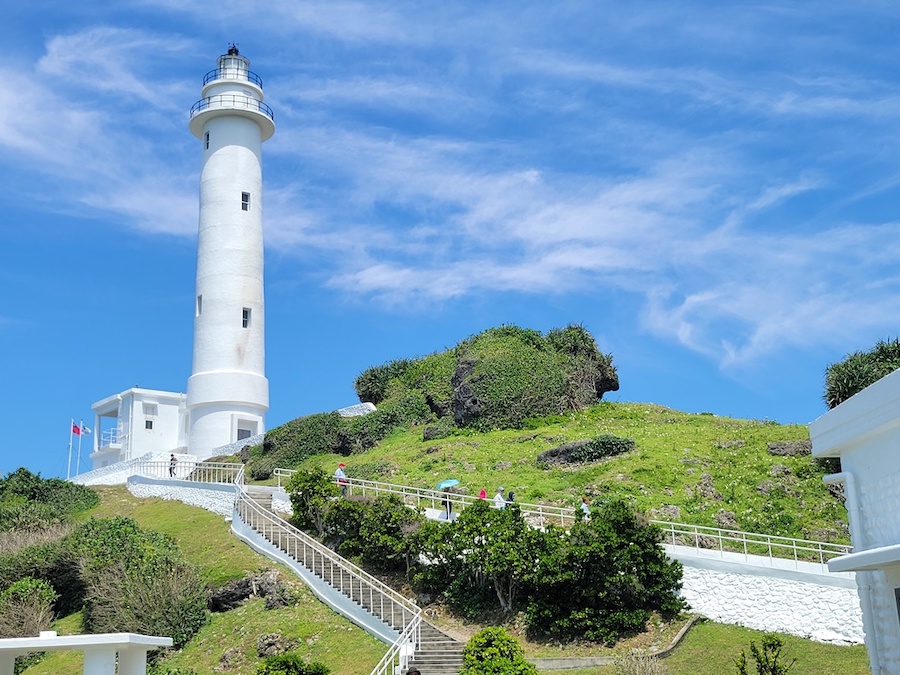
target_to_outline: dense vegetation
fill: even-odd
[[[521,428],[529,419],[576,411],[599,402],[606,392],[619,390],[618,377],[610,355],[600,352],[592,335],[579,324],[543,333],[514,326],[494,327],[460,342],[454,348],[417,359],[401,359],[367,369],[357,377],[354,385],[360,400],[377,404],[377,410],[369,415],[346,420],[335,413],[313,415],[293,421],[268,433],[262,445],[251,450],[250,473],[256,479],[266,479],[275,466],[292,467],[312,455],[329,452],[344,455],[366,451],[397,429],[413,424],[429,425],[428,434],[433,438],[450,435],[456,430],[488,431],[494,429]]]
[[[288,485],[296,525],[326,539],[344,555],[355,556],[363,564],[379,572],[404,574],[420,592],[444,599],[452,608],[469,619],[484,621],[489,616],[510,616],[521,611],[530,633],[566,642],[581,640],[610,643],[643,630],[653,611],[669,619],[679,614],[685,606],[679,597],[681,565],[665,557],[658,528],[640,519],[620,500],[607,502],[567,530],[552,526],[537,530],[526,522],[515,502],[499,510],[486,500],[475,501],[450,522],[427,520],[394,495],[369,498],[336,499],[336,486],[322,470],[298,470]]]
[[[878,341],[871,350],[864,352],[858,351],[847,355],[842,361],[831,364],[826,368],[825,387],[823,397],[829,408],[833,408],[868,386],[900,367],[900,337],[885,341]]]
[[[0,479],[0,533],[12,530],[38,532],[70,521],[78,513],[95,506],[98,502],[97,494],[89,488],[56,478],[44,479],[24,468],[21,468]],[[4,545],[0,550],[8,550]]]

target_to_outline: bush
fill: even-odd
[[[459,675],[537,675],[537,668],[525,659],[524,650],[514,638],[507,634],[502,627],[490,627],[482,630],[471,638],[467,643],[463,652],[463,668]]]
[[[398,359],[379,366],[370,367],[361,373],[354,382],[354,387],[360,402],[370,402],[378,406],[387,396],[388,385],[391,381],[402,376],[415,361],[407,359]]]
[[[756,675],[785,675],[796,662],[795,658],[787,665],[777,662],[781,656],[781,650],[783,646],[783,640],[774,633],[765,633],[761,640],[761,648],[751,641],[750,648],[755,665]],[[746,653],[742,650],[735,663],[739,675],[748,675]]]
[[[571,451],[570,456],[572,462],[590,462],[617,455],[633,450],[635,446],[635,440],[628,438],[621,438],[611,434],[603,434],[594,438],[588,443]]]
[[[534,579],[535,587],[525,616],[530,630],[564,640],[583,639],[610,644],[621,638],[641,631],[653,610],[671,618],[686,607],[678,592],[681,587],[682,567],[677,561],[669,561],[660,545],[661,534],[658,528],[640,520],[622,501],[611,501],[594,511],[589,521],[575,522],[567,536],[554,536],[554,530],[548,530],[548,541],[553,547],[542,556]]]
[[[25,577],[12,584],[0,593],[0,638],[25,637],[33,637],[50,628],[54,618],[53,606],[59,596],[48,581]]]
[[[97,493],[91,488],[58,479],[41,479],[39,474],[34,474],[23,467],[0,479],[0,531],[7,531],[13,529],[41,529],[50,524],[67,521],[75,514],[95,506],[100,501]]]
[[[300,529],[308,531],[313,530],[320,538],[325,532],[325,519],[330,499],[338,496],[339,488],[330,475],[320,468],[300,469],[292,475],[285,489],[288,494],[292,507],[291,522]]]
[[[207,621],[206,590],[197,570],[183,561],[151,571],[140,571],[123,560],[92,571],[89,576],[88,591],[83,612],[83,629],[89,633],[122,632],[170,636],[173,640],[173,647],[178,649],[188,642]]]
[[[319,662],[306,663],[302,657],[294,651],[267,657],[263,663],[257,667],[256,675],[329,675],[330,671],[325,665]]]
[[[857,352],[847,355],[844,360],[827,366],[823,397],[827,406],[833,408],[876,381],[900,367],[900,337],[889,340],[877,342],[874,348],[867,352]]]

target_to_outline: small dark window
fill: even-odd
[[[202,295],[198,295],[197,297],[196,308],[196,316],[200,316],[202,313]]]
[[[209,132],[205,132],[205,149],[209,149],[209,146],[210,136]]]
[[[244,192],[242,194],[242,211],[249,211],[250,207],[250,193]]]
[[[243,308],[242,313],[242,328],[248,328],[250,324],[251,316],[251,308]]]
[[[243,440],[251,436],[251,431],[248,429],[243,429],[239,428],[237,431],[237,441]]]
[[[145,429],[150,430],[154,429],[153,428],[153,420],[149,419],[145,420]]]

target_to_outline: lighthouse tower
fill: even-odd
[[[202,167],[200,179],[199,222],[192,374],[187,385],[188,452],[200,458],[212,456],[214,449],[263,432],[268,404],[268,382],[265,376],[261,145],[275,133],[274,115],[264,101],[261,78],[249,70],[249,61],[233,46],[218,59],[218,67],[205,75],[200,99],[191,109],[190,130],[202,143]]]

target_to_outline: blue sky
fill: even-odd
[[[900,192],[900,6],[893,2],[506,2],[212,2],[130,1],[77,3],[37,0],[6,7],[0,30],[0,175],[2,182],[0,357],[6,436],[0,456],[0,475],[23,465],[46,476],[65,475],[69,418],[92,420],[91,403],[132,386],[183,391],[190,371],[200,145],[188,130],[188,113],[217,57],[234,41],[262,79],[278,130],[264,146],[264,217],[266,236],[267,370],[271,391],[270,427],[302,415],[356,403],[352,381],[367,366],[444,349],[485,328],[509,322],[543,331],[575,322],[587,327],[618,366],[621,388],[612,400],[656,403],[691,412],[805,424],[823,413],[823,372],[828,364],[900,332],[900,229],[896,211]]]

